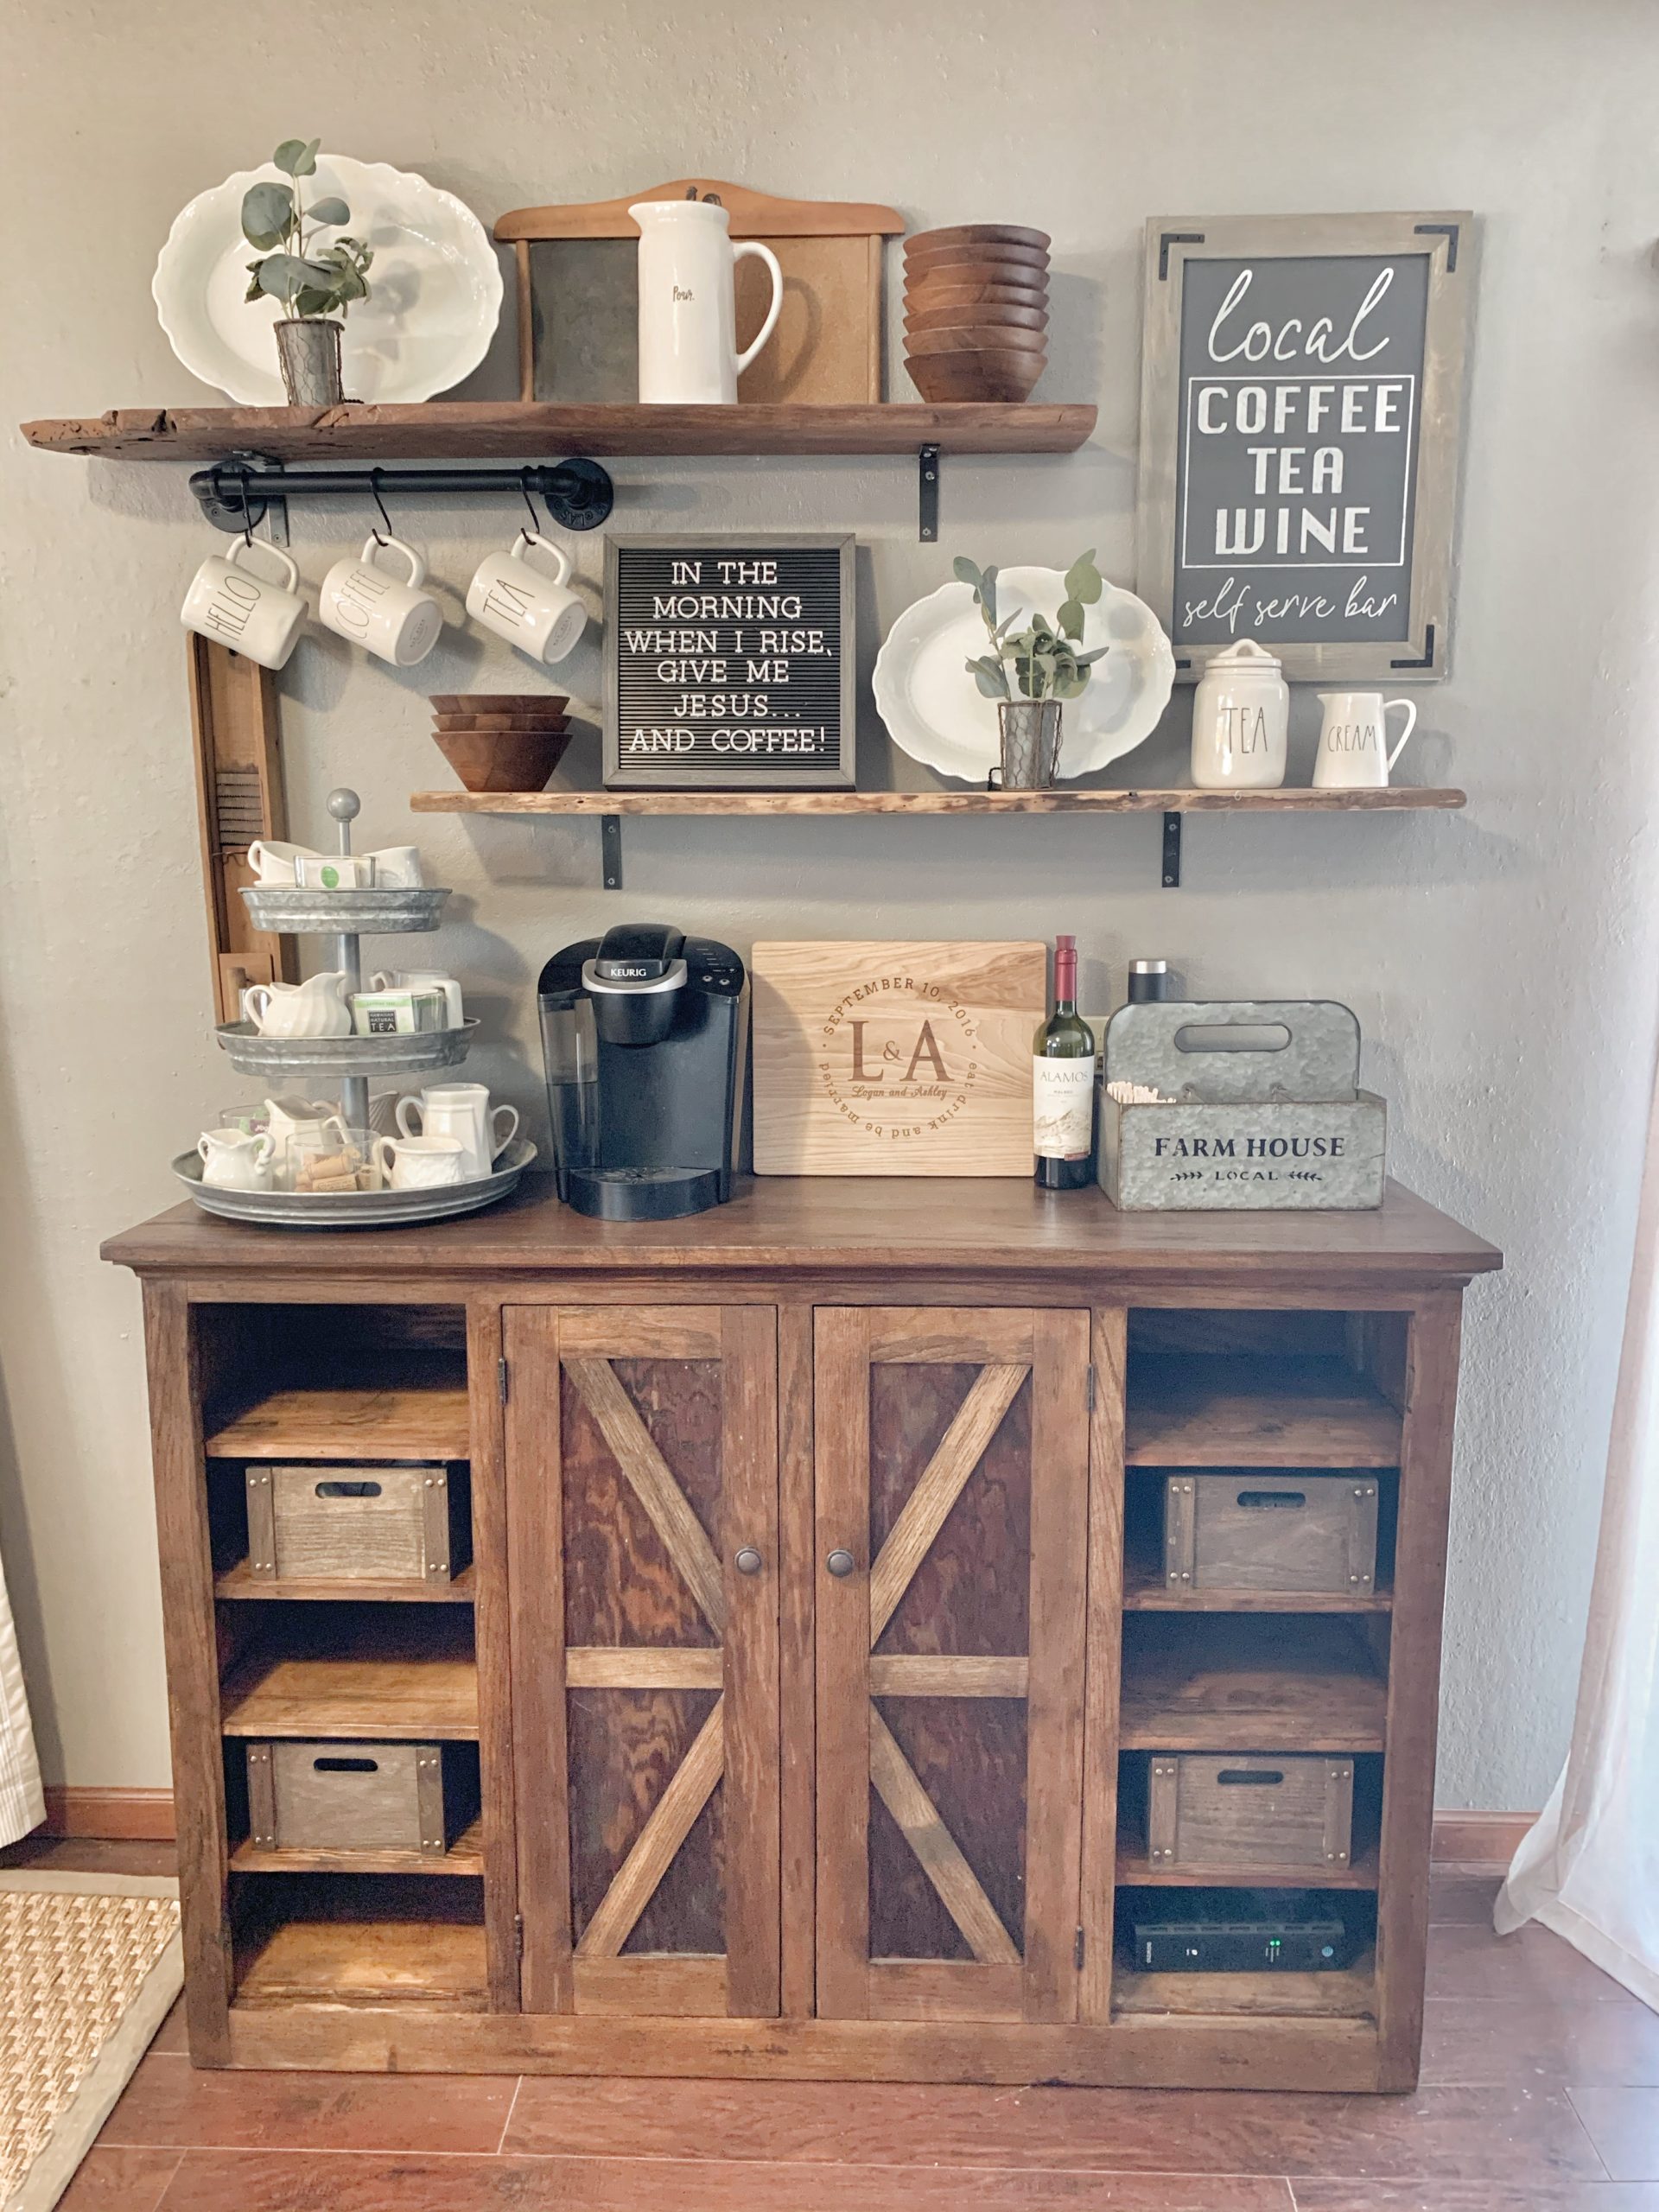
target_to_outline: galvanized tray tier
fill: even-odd
[[[335,891],[251,886],[240,892],[256,929],[277,934],[387,934],[429,932],[440,927],[443,906],[451,894],[448,888],[372,889]]]
[[[477,1019],[466,1016],[461,1027],[404,1035],[308,1039],[290,1039],[261,1035],[249,1021],[219,1025],[217,1039],[239,1073],[271,1077],[314,1069],[342,1078],[354,1076],[367,1078],[421,1073],[455,1065],[465,1058]]]
[[[339,1193],[264,1192],[230,1190],[202,1184],[200,1155],[193,1150],[175,1159],[172,1170],[199,1207],[233,1220],[290,1228],[390,1227],[435,1221],[486,1207],[510,1193],[537,1155],[536,1145],[520,1138],[509,1144],[490,1176],[466,1183],[428,1190]]]

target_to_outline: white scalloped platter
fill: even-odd
[[[997,702],[981,695],[965,662],[988,651],[986,631],[969,585],[954,580],[906,609],[887,635],[874,664],[874,687],[877,709],[893,741],[911,757],[947,776],[981,785],[1000,758]],[[1100,601],[1085,610],[1084,647],[1110,646],[1081,697],[1065,702],[1058,776],[1065,780],[1100,770],[1149,737],[1168,703],[1176,674],[1172,646],[1156,617],[1134,594],[1108,582]],[[1010,567],[998,574],[998,619],[1039,609],[1052,620],[1065,597],[1063,572],[1040,567]]]
[[[499,319],[504,287],[497,255],[480,219],[455,196],[386,164],[321,155],[315,175],[299,181],[306,203],[338,193],[351,208],[352,222],[340,227],[373,247],[370,298],[353,306],[344,319],[344,385],[348,398],[390,404],[422,402],[461,383],[482,361]],[[249,263],[258,257],[242,235],[239,208],[254,181],[289,181],[271,163],[231,176],[191,201],[176,218],[158,260],[151,288],[162,324],[177,357],[192,373],[242,405],[286,404],[272,326],[283,310],[276,301],[245,302]],[[330,244],[340,231],[326,227],[316,233],[318,244]]]

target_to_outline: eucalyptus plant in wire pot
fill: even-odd
[[[290,310],[275,324],[280,363],[290,404],[325,406],[341,404],[343,319],[352,302],[368,297],[372,251],[365,243],[340,231],[352,219],[346,200],[331,194],[305,202],[301,181],[315,175],[320,140],[288,139],[276,148],[272,162],[290,181],[262,181],[251,187],[242,200],[243,234],[261,257],[249,264],[248,302],[271,297]],[[319,234],[328,229],[339,233],[329,245],[319,245]]]
[[[964,663],[982,696],[997,701],[1001,729],[1001,779],[1003,789],[1034,789],[1052,785],[1057,772],[1061,743],[1063,702],[1081,696],[1090,681],[1093,664],[1109,651],[1108,645],[1083,650],[1085,609],[1101,600],[1105,585],[1091,550],[1076,559],[1064,577],[1064,599],[1052,620],[1033,610],[1020,624],[1021,608],[999,621],[997,607],[998,570],[958,556],[954,563],[955,576],[970,587],[988,632],[991,650]]]

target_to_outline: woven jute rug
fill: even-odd
[[[176,1883],[159,1878],[0,1872],[0,2212],[51,2212],[182,1985]]]

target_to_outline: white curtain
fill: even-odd
[[[1557,1932],[1644,2001],[1659,2011],[1659,1102],[1655,1098],[1610,1448],[1591,1611],[1573,1736],[1566,1765],[1548,1805],[1517,1853],[1493,1915],[1502,1935],[1534,1918]]]
[[[0,1847],[16,1840],[40,1824],[45,1816],[45,1808],[19,1654],[3,1576],[3,1567],[0,1565]]]

